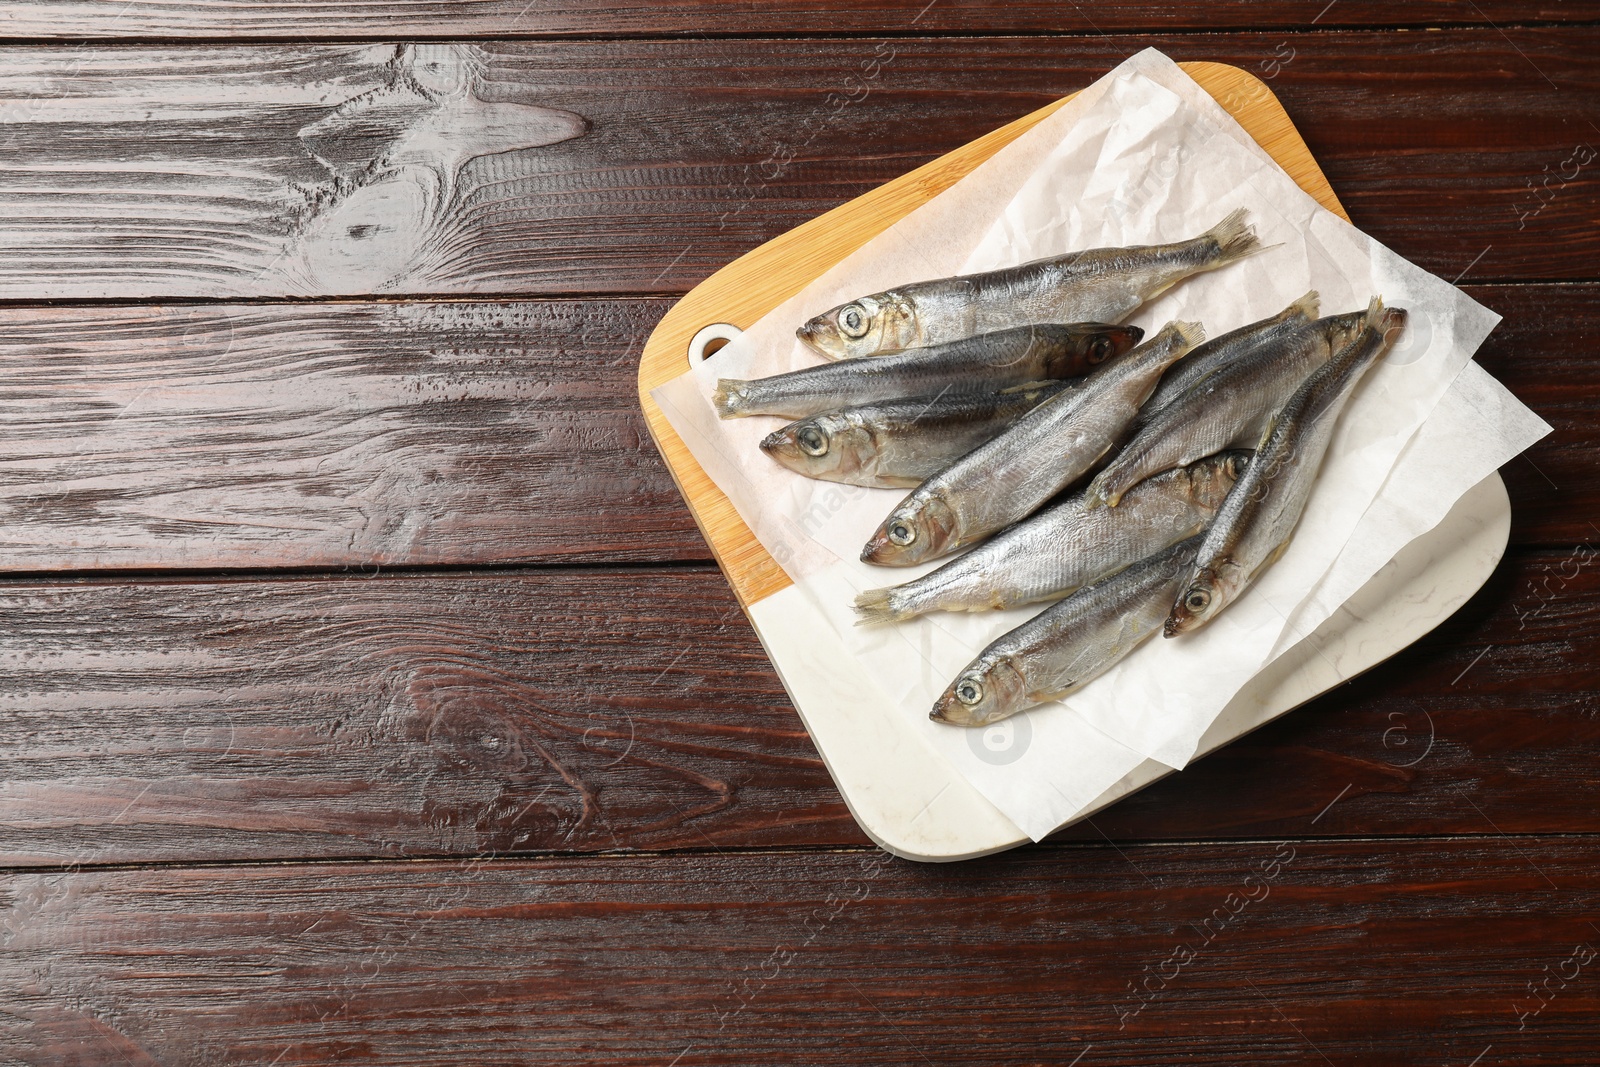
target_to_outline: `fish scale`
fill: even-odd
[[[1164,370],[1205,337],[1199,323],[1173,322],[1136,349],[1095,371],[1078,388],[1048,400],[1017,421],[1012,427],[924,482],[893,510],[863,550],[862,560],[880,565],[906,566],[932,559],[982,539],[1029,514],[1083,474],[1121,439]]]
[[[866,591],[858,596],[854,607],[866,622],[902,621],[933,611],[1001,610],[1059,598],[1205,529],[1252,453],[1232,450],[1141,482],[1118,509],[1088,508],[1082,492],[1005,530],[986,543],[915,580],[896,587]]]
[[[1199,346],[1162,378],[1156,390],[1141,410],[1138,424],[1141,428],[1172,402],[1212,372],[1248,355],[1253,350],[1287,336],[1300,326],[1319,317],[1320,295],[1313,289],[1279,313],[1216,337]]]
[[[1089,491],[1091,506],[1116,506],[1125,492],[1144,478],[1232,446],[1256,443],[1267,420],[1306,378],[1361,329],[1367,314],[1363,311],[1308,321],[1289,320],[1252,334],[1212,356],[1219,363],[1154,414],[1144,416],[1132,439],[1093,481]]]
[[[1051,382],[1038,387],[1022,387],[999,393],[941,395],[906,398],[850,407],[793,422],[768,435],[759,443],[763,451],[788,468],[812,478],[876,488],[912,488],[1004,430],[1036,405],[1073,386],[1068,382]]]
[[[1242,208],[1199,237],[1169,244],[1090,249],[987,272],[908,284],[850,301],[813,318],[797,329],[799,340],[828,359],[860,357],[956,340],[974,334],[1039,322],[1095,321],[1117,323],[1171,286],[1195,274],[1216,269],[1260,251],[1261,246]]]
[[[1039,382],[1077,377],[1137,344],[1144,334],[1138,327],[1082,322],[1025,326],[945,344],[866,359],[844,360],[748,381],[719,379],[712,400],[722,419],[765,414],[799,419],[842,407],[911,396],[995,391]]]
[[[1101,675],[1160,630],[1175,591],[1180,588],[1203,535],[1195,535],[1079,590],[993,642],[959,674],[936,702],[929,718],[958,725],[984,726],[1072,693]]]
[[[1386,309],[1375,296],[1356,337],[1306,379],[1272,419],[1258,447],[1256,458],[1230,491],[1209,531],[1205,534],[1190,573],[1172,605],[1164,631],[1169,638],[1198,629],[1239,596],[1285,550],[1302,515],[1343,408],[1360,380],[1405,326],[1407,313],[1400,308]]]

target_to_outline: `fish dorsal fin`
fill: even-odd
[[[1315,321],[1320,315],[1320,293],[1314,289],[1308,292],[1289,305],[1288,311],[1292,314],[1297,313],[1304,315],[1306,319]]]

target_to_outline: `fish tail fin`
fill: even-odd
[[[909,616],[893,605],[895,588],[885,587],[859,593],[854,602],[854,608],[858,615],[857,625],[871,625],[902,621]]]
[[[1300,314],[1309,320],[1316,320],[1320,314],[1320,293],[1313,289],[1308,292],[1289,305],[1288,311],[1292,314]]]
[[[1063,384],[1060,380],[1044,379],[1039,379],[1020,384],[1007,387],[999,390],[999,394],[1005,396],[1038,392],[1048,389],[1053,389]]]
[[[1262,250],[1259,238],[1251,224],[1247,221],[1248,211],[1244,208],[1237,208],[1203,236],[1216,244],[1218,249],[1217,257],[1209,266],[1218,267],[1246,257]]]
[[[1206,332],[1203,324],[1197,321],[1179,321],[1175,320],[1166,327],[1175,333],[1185,350],[1194,348],[1205,340]]]
[[[712,395],[713,405],[719,416],[724,419],[740,417],[746,414],[745,407],[747,399],[743,390],[749,383],[741,380],[719,379]]]
[[[1085,510],[1090,511],[1103,506],[1114,507],[1120,500],[1120,494],[1115,494],[1109,490],[1109,468],[1095,478],[1085,490],[1084,504]]]

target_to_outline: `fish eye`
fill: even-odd
[[[825,455],[829,449],[829,440],[816,426],[807,426],[799,431],[796,436],[797,441],[802,451],[808,455],[818,457]]]
[[[1192,613],[1198,614],[1204,612],[1209,606],[1211,602],[1211,594],[1203,588],[1196,587],[1189,590],[1184,599],[1184,606]]]
[[[984,690],[980,681],[974,677],[968,677],[960,680],[955,687],[954,691],[957,699],[966,705],[971,706],[979,704],[984,699]]]
[[[914,527],[903,520],[896,520],[889,525],[887,531],[888,540],[893,544],[902,547],[908,546],[916,540],[916,532]]]
[[[849,304],[842,308],[837,317],[838,324],[841,331],[847,338],[856,339],[865,336],[868,331],[869,319],[864,309],[859,304]]]
[[[1103,362],[1113,354],[1115,346],[1112,340],[1104,335],[1095,339],[1090,348],[1088,355],[1088,359],[1091,364],[1097,364]]]

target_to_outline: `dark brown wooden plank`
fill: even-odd
[[[769,844],[860,839],[721,577],[704,571],[622,571],[531,576],[353,577],[301,581],[8,586],[0,597],[13,611],[0,667],[0,748],[7,770],[0,828],[11,862],[60,862],[85,858],[247,858],[476,852],[485,850],[707,847],[756,839]]]
[[[8,991],[0,1028],[11,1063],[265,1064],[524,1065],[974,1064],[1152,1067],[1290,1062],[1362,1067],[1376,1063],[1592,1065],[1600,1028],[1594,907],[1600,893],[1600,847],[1595,840],[1492,837],[1438,841],[1260,841],[1225,845],[1047,848],[946,867],[915,866],[872,853],[746,854],[451,864],[427,863],[5,874],[0,884],[7,906],[0,980]]]
[[[1327,4],[1297,0],[1212,0],[1179,6],[1147,2],[1077,7],[1034,1],[1002,5],[976,0],[900,0],[864,5],[838,0],[784,0],[756,5],[728,0],[667,4],[588,2],[550,6],[518,0],[393,0],[355,5],[342,0],[289,3],[271,0],[53,0],[45,2],[11,2],[0,16],[0,36],[38,38],[267,37],[372,37],[375,33],[435,36],[578,36],[896,33],[905,31],[1083,33],[1364,26],[1570,22],[1600,19],[1600,5],[1588,0],[1524,2],[1517,0],[1415,0],[1405,5],[1356,0]]]
[[[538,558],[631,560],[704,559],[708,554],[646,431],[636,397],[636,355],[667,302],[636,300],[624,302],[397,303],[0,310],[0,538],[11,571],[289,567],[500,562]]]
[[[1600,803],[1600,617],[1600,542],[1600,535],[1566,552],[1513,553],[1461,611],[1417,644],[1366,674],[1156,785],[1066,833],[1090,841],[1101,835],[1171,837],[1292,834],[1305,819],[1316,818],[1317,832],[1337,835],[1479,833],[1492,830],[1594,832],[1590,815]]]
[[[637,561],[708,559],[708,553],[643,427],[635,399],[634,359],[665,300],[625,300],[185,306],[146,308],[0,309],[0,525],[6,570],[26,572],[499,563],[539,559]],[[1600,535],[1600,433],[1591,417],[1600,380],[1591,352],[1600,330],[1600,285],[1500,285],[1468,289],[1507,318],[1480,353],[1485,365],[1556,426],[1556,433],[1506,469],[1519,545],[1569,545]]]
[[[195,583],[12,583],[0,588],[7,635],[0,647],[0,864],[407,855],[515,851],[863,844],[755,639],[717,573],[626,571]],[[1075,838],[1173,839],[1283,834],[1397,834],[1486,832],[1600,832],[1600,675],[1600,548],[1573,553],[1518,553],[1453,621],[1385,666],[1071,831]],[[1338,800],[1317,824],[1306,820]]]
[[[1594,355],[1600,348],[1600,286],[1590,285],[1465,286],[1473,297],[1505,317],[1478,354],[1479,362],[1554,427],[1552,433],[1502,470],[1513,507],[1513,544],[1572,545],[1600,540],[1600,427],[1594,415],[1600,403],[1600,362]]]
[[[372,37],[377,34],[425,35],[431,37],[620,37],[660,35],[695,37],[754,34],[897,34],[901,32],[988,32],[992,34],[1097,34],[1187,29],[1296,29],[1377,26],[1483,26],[1600,19],[1600,6],[1590,0],[1521,3],[1516,0],[1412,0],[1404,5],[1367,0],[1349,0],[1321,5],[1293,0],[1212,0],[1184,5],[1156,3],[1075,6],[1037,1],[999,5],[981,0],[891,0],[849,4],[846,0],[786,0],[754,6],[732,0],[701,0],[697,3],[619,3],[602,0],[550,6],[518,0],[385,0],[381,3],[350,3],[344,0],[286,3],[281,0],[191,0],[185,4],[155,0],[26,0],[8,5],[0,18],[0,36],[39,38],[256,37]]]
[[[1135,50],[1154,44],[1178,58],[1228,61],[1267,73],[1358,225],[1446,278],[1591,278],[1600,244],[1594,225],[1600,168],[1586,153],[1600,142],[1595,64],[1600,27],[1414,32],[998,38],[666,41],[165,48],[39,47],[0,49],[0,97],[12,99],[0,173],[0,211],[11,219],[0,247],[0,296],[21,299],[105,296],[682,291],[741,252],[1086,83]]]

